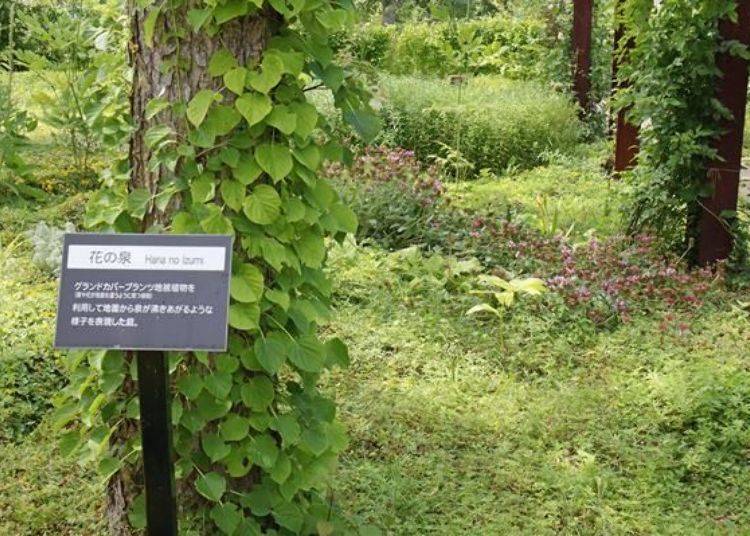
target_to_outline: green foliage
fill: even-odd
[[[32,95],[41,112],[39,117],[46,125],[63,134],[64,144],[79,170],[91,170],[93,155],[118,158],[131,130],[127,118],[129,82],[125,51],[127,20],[120,0],[108,0],[104,2],[86,0],[82,2],[65,2],[46,12],[20,15],[26,31],[37,43],[33,50],[18,51],[18,61],[42,82],[45,90]]]
[[[362,240],[372,241],[388,249],[399,249],[422,241],[437,211],[443,203],[441,198],[443,186],[433,169],[425,169],[416,159],[413,152],[383,147],[368,147],[355,156],[353,164],[347,167],[335,164],[327,167],[326,173],[342,196],[347,206],[351,207],[359,221],[357,237]]]
[[[546,26],[543,20],[531,17],[520,19],[504,15],[491,18],[467,21],[458,24],[443,22],[426,24],[417,22],[396,26],[385,26],[375,23],[358,26],[349,34],[342,36],[339,48],[356,60],[367,62],[392,74],[440,75],[472,73],[477,74],[499,74],[508,78],[523,79],[550,79],[554,65],[550,50]]]
[[[26,162],[22,154],[23,149],[27,147],[28,133],[36,128],[36,121],[26,112],[17,108],[11,100],[7,86],[0,86],[0,191],[17,195],[37,195],[36,191],[27,184],[33,171]]]
[[[17,240],[15,244],[3,244],[0,248],[0,293],[3,297],[0,307],[0,443],[17,441],[33,431],[51,407],[52,396],[63,386],[64,378],[58,357],[50,352],[54,303],[52,296],[55,285],[34,268],[32,264],[19,258],[20,245]]]
[[[452,149],[473,165],[474,174],[485,168],[495,173],[502,173],[511,168],[527,169],[542,163],[546,153],[552,151],[567,152],[576,144],[581,130],[573,106],[562,96],[548,92],[532,82],[513,82],[492,77],[476,77],[459,86],[443,82],[410,78],[384,78],[383,83],[385,98],[383,114],[389,129],[387,141],[399,146],[413,149],[419,158],[425,161],[434,156],[445,157],[447,149]]]
[[[48,273],[58,275],[61,268],[62,249],[63,237],[64,233],[72,233],[76,231],[75,225],[68,223],[61,229],[50,226],[44,222],[38,222],[36,226],[26,232],[25,236],[32,245],[34,252],[33,251],[32,261],[38,268]]]
[[[190,10],[185,21],[182,2],[139,9],[148,46],[170,45],[175,55],[158,67],[180,71],[187,63],[180,56],[180,35],[162,33],[161,18],[182,23],[185,34],[198,31],[220,41],[228,23],[239,16],[267,17],[273,34],[260,60],[243,64],[226,49],[220,49],[208,60],[207,71],[213,80],[179,103],[157,98],[148,103],[146,115],[152,121],[143,138],[153,154],[148,166],[162,174],[156,191],[131,187],[129,173],[113,168],[103,189],[94,196],[86,218],[87,226],[123,231],[142,229],[161,215],[163,222],[146,229],[155,232],[229,234],[235,237],[229,318],[229,347],[227,352],[170,354],[177,478],[183,490],[181,529],[206,534],[317,533],[319,522],[338,533],[344,529],[324,495],[330,473],[347,442],[332,399],[316,389],[319,378],[329,369],[348,364],[346,349],[338,339],[321,340],[317,329],[329,321],[330,284],[323,272],[327,238],[340,239],[356,231],[357,220],[328,183],[316,176],[320,167],[343,154],[325,120],[305,96],[306,88],[323,85],[332,92],[342,114],[365,139],[372,137],[379,121],[368,105],[369,95],[355,78],[333,63],[327,36],[353,20],[346,3],[328,1],[318,3],[259,1],[219,2],[200,10]],[[83,463],[97,463],[104,479],[140,467],[139,438],[120,435],[139,416],[131,384],[135,379],[131,354],[113,351],[70,355],[67,362],[71,384],[59,401],[53,420],[69,450]],[[135,529],[144,526],[142,494],[132,505],[129,520]],[[178,119],[160,122],[168,110]],[[180,208],[175,215],[165,209],[173,204]]]
[[[632,206],[629,210],[632,230],[656,230],[667,247],[682,251],[692,248],[702,198],[712,195],[706,179],[707,164],[717,155],[712,144],[718,135],[720,122],[728,112],[716,99],[715,88],[719,73],[716,63],[716,54],[726,46],[721,41],[718,26],[720,20],[734,14],[736,3],[702,0],[698,10],[695,2],[684,0],[668,2],[655,10],[641,0],[630,0],[622,14],[629,27],[636,46],[622,75],[631,82],[631,88],[621,94],[620,105],[635,105],[630,115],[635,124],[643,124],[641,135],[641,149],[638,165],[632,175]],[[746,54],[742,47],[733,47],[737,53]]]
[[[333,255],[330,270],[335,276],[336,316],[332,327],[350,346],[353,367],[345,374],[335,373],[329,382],[342,397],[342,414],[351,428],[351,445],[334,486],[345,498],[344,508],[394,534],[465,534],[558,533],[567,529],[588,533],[682,533],[743,532],[750,523],[743,501],[748,489],[748,468],[739,458],[739,446],[747,443],[748,377],[742,353],[735,350],[748,335],[750,317],[744,312],[708,306],[696,314],[648,315],[612,331],[592,333],[580,317],[563,325],[547,305],[556,295],[551,291],[538,299],[522,300],[506,321],[507,352],[498,347],[499,326],[491,322],[481,326],[463,314],[470,305],[463,288],[412,283],[440,273],[430,255],[418,261],[401,253],[388,254],[371,248],[344,248]],[[716,325],[728,329],[717,337]]]

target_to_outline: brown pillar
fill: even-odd
[[[635,166],[639,149],[638,142],[639,128],[625,119],[630,108],[625,108],[618,111],[616,122],[615,145],[615,161],[614,170],[618,173],[631,169]],[[626,29],[621,19],[621,10],[626,0],[618,0],[616,8],[616,25],[614,47],[613,72],[613,93],[630,86],[627,80],[620,79],[619,74],[621,65],[628,61],[628,54],[635,44],[632,37],[624,41]]]
[[[593,0],[573,0],[573,6],[574,10],[573,19],[572,42],[574,71],[573,84],[574,93],[581,110],[581,114],[587,115],[591,109],[591,51],[593,16]]]
[[[742,147],[747,97],[748,79],[748,64],[746,60],[728,53],[721,53],[717,59],[717,65],[723,74],[717,84],[717,97],[732,114],[733,118],[722,123],[723,134],[716,143],[719,158],[710,164],[707,175],[713,190],[712,198],[704,200],[699,225],[698,248],[698,263],[705,265],[729,258],[733,244],[733,237],[727,221],[721,216],[726,212],[732,212],[737,210],[739,185],[741,169]],[[738,21],[724,20],[720,25],[721,35],[724,40],[734,40],[746,45],[750,45],[750,0],[738,0]]]

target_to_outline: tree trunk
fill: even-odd
[[[183,7],[160,15],[153,36],[153,46],[147,46],[145,24],[148,12],[137,7],[135,0],[130,0],[128,6],[131,22],[131,37],[129,52],[133,73],[131,100],[131,111],[135,130],[131,139],[129,154],[131,170],[129,190],[145,188],[154,196],[179,174],[179,166],[175,173],[163,167],[148,169],[152,153],[145,142],[145,133],[154,125],[170,125],[181,137],[189,132],[185,120],[168,110],[149,120],[146,119],[146,105],[156,97],[166,98],[171,102],[188,102],[201,89],[220,89],[222,80],[212,78],[207,71],[209,60],[216,51],[224,47],[234,54],[239,63],[251,65],[258,61],[270,38],[280,25],[279,15],[270,10],[238,18],[221,26],[221,30],[211,38],[205,32],[193,33],[187,19],[188,9],[204,7],[200,0],[191,0]],[[111,534],[115,536],[128,536],[133,533],[126,517],[134,499],[141,491],[140,467],[127,466],[112,478],[107,487],[106,515]],[[180,207],[180,198],[174,198],[166,209],[159,210],[152,201],[139,228],[143,232],[156,226],[168,227],[172,214]],[[135,422],[125,421],[112,436],[112,444],[123,445],[141,430]],[[135,395],[135,384],[130,382],[124,388],[124,397]],[[166,65],[181,65],[180,69],[175,68],[167,69]],[[178,41],[174,38],[175,34],[184,36]]]
[[[144,140],[145,132],[155,124],[170,124],[178,134],[186,134],[187,128],[184,119],[176,117],[167,110],[150,121],[146,119],[146,106],[151,99],[158,97],[165,98],[171,102],[182,101],[186,103],[201,89],[219,89],[222,80],[213,78],[207,72],[208,61],[215,52],[223,47],[232,52],[240,64],[252,64],[259,59],[268,41],[279,24],[278,16],[273,10],[238,18],[221,26],[221,31],[211,38],[204,32],[192,33],[186,14],[189,9],[203,7],[203,3],[193,0],[183,7],[160,17],[155,30],[152,48],[146,44],[144,25],[147,14],[143,9],[136,8],[132,0],[130,6],[132,35],[130,53],[133,70],[133,84],[131,98],[131,111],[136,130],[131,140],[130,152],[131,174],[131,189],[146,188],[155,196],[159,188],[170,181],[173,175],[163,168],[152,172],[148,168],[151,153]],[[168,224],[174,205],[161,213],[151,205],[143,222],[143,231],[155,224]],[[163,69],[178,56],[183,65],[182,69]],[[174,38],[168,39],[164,37],[176,31],[184,32],[184,37],[177,42]]]

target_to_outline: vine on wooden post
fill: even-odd
[[[721,120],[729,113],[716,98],[717,79],[721,74],[716,64],[717,52],[728,49],[735,54],[747,54],[746,48],[738,43],[722,41],[718,23],[725,18],[736,18],[736,2],[723,0],[672,0],[662,2],[655,6],[653,0],[629,0],[624,4],[623,18],[628,30],[623,41],[632,40],[634,47],[630,50],[629,62],[622,66],[621,73],[631,86],[618,94],[618,105],[622,108],[632,107],[628,115],[633,124],[641,126],[640,136],[641,148],[637,166],[630,175],[632,206],[628,207],[631,231],[649,230],[658,233],[666,247],[681,252],[692,252],[702,200],[711,195],[705,175],[708,163],[717,157],[714,143],[719,136]]]
[[[142,131],[132,140],[129,165],[112,172],[88,209],[88,226],[123,231],[229,234],[235,237],[231,290],[229,351],[220,354],[192,353],[171,354],[176,471],[182,530],[198,534],[330,534],[339,529],[329,501],[325,500],[326,479],[347,441],[334,404],[315,387],[323,370],[349,364],[346,346],[338,339],[320,340],[317,328],[328,320],[331,286],[322,269],[326,254],[326,236],[340,239],[357,228],[356,217],[317,172],[324,161],[341,159],[345,151],[331,137],[327,121],[306,97],[308,90],[328,87],[344,117],[365,139],[374,136],[379,126],[365,89],[335,62],[327,37],[353,20],[353,6],[346,0],[138,0],[134,6],[133,60],[134,64],[133,114]],[[64,430],[63,447],[86,463],[97,461],[101,473],[109,482],[110,508],[126,507],[132,528],[144,528],[134,361],[127,353],[108,351],[70,356],[71,384],[57,413],[56,424]]]

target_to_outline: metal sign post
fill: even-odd
[[[66,234],[64,239],[55,342],[55,348],[136,350],[148,535],[153,536],[176,536],[178,528],[174,468],[167,350],[194,351],[226,351],[232,247],[232,238],[228,236],[190,235]]]
[[[146,511],[149,536],[177,536],[177,507],[172,456],[171,413],[169,391],[169,373],[167,356],[164,352],[144,351],[137,353],[137,366],[145,485]]]

